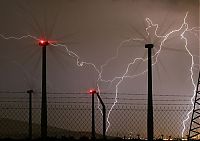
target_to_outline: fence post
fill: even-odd
[[[33,90],[28,90],[27,92],[29,95],[29,139],[32,140],[32,96]]]
[[[97,95],[97,96],[100,101],[101,104],[103,108],[103,137],[105,141],[106,138],[106,110],[105,105],[100,96],[98,92]]]

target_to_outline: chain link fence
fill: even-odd
[[[48,93],[48,137],[70,137],[79,138],[83,136],[91,137],[92,117],[91,112],[91,96],[87,94],[75,93]],[[106,106],[107,113],[106,115],[108,119],[107,123],[107,131],[106,133],[107,137],[136,138],[147,138],[147,114],[146,99],[142,98],[132,99],[129,97],[125,98],[119,97],[117,102],[112,111],[110,111],[112,107],[114,98],[110,98],[106,95],[101,94]],[[0,101],[0,138],[10,138],[19,139],[28,138],[29,132],[29,95],[25,92],[1,92]],[[154,99],[154,134],[155,138],[181,138],[181,134],[183,130],[183,120],[186,119],[186,115],[192,108],[192,106],[183,95],[181,100],[180,97],[176,98],[173,95],[165,96],[164,101],[161,95]],[[32,134],[33,138],[40,138],[41,102],[41,93],[34,92],[32,96]],[[102,116],[98,100],[96,98],[95,103],[95,124],[97,137],[102,137]],[[190,119],[186,123],[186,128],[184,132],[185,139],[188,131]],[[133,93],[131,97],[135,97]]]

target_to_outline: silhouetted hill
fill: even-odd
[[[5,118],[1,118],[0,121],[0,138],[15,138],[13,139],[27,138],[28,136],[28,131],[29,127],[28,126],[28,122],[17,120],[9,119]],[[81,132],[71,131],[64,129],[59,128],[50,126],[48,126],[48,136],[53,137],[58,137],[67,136],[65,137],[72,136],[78,138],[85,136],[90,137],[91,135],[91,133],[89,132]],[[32,126],[32,130],[33,138],[39,138],[40,136],[40,124],[33,123]],[[96,135],[99,137],[102,135]]]

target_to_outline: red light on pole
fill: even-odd
[[[102,104],[103,110],[103,136],[105,140],[106,138],[106,110],[105,105],[102,100],[98,92],[94,89],[90,89],[89,92],[90,95],[91,93],[92,97],[92,140],[95,140],[96,139],[95,134],[95,112],[94,97],[95,95],[93,94],[96,94],[98,98],[99,99],[101,104]]]
[[[49,41],[41,39],[38,44],[42,47],[42,93],[41,114],[41,138],[44,140],[46,140],[47,136],[47,100],[46,85],[46,46],[49,45]]]
[[[39,45],[43,47],[49,45],[49,41],[44,40],[40,39],[42,40],[39,40]]]
[[[92,95],[97,93],[98,92],[94,89],[90,89],[89,91],[90,95],[91,93]]]
[[[96,136],[95,138],[95,112],[94,109],[95,111],[94,98],[94,94],[97,94],[97,91],[94,89],[90,89],[89,92],[92,96],[92,140],[95,140]]]

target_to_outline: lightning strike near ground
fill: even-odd
[[[152,65],[154,66],[157,63],[159,55],[163,47],[165,42],[170,36],[171,35],[177,32],[181,32],[179,34],[180,38],[184,40],[185,41],[185,45],[184,47],[189,55],[191,56],[191,69],[190,67],[192,86],[193,84],[194,90],[194,94],[191,100],[192,106],[193,104],[193,99],[195,95],[195,86],[193,78],[193,73],[194,61],[192,53],[189,50],[187,46],[187,39],[188,38],[184,37],[184,33],[192,30],[197,28],[198,30],[198,27],[193,27],[192,29],[188,29],[188,23],[187,25],[186,20],[188,13],[188,11],[183,19],[183,23],[181,24],[179,29],[173,30],[168,33],[169,34],[163,35],[161,36],[157,34],[157,31],[159,27],[158,24],[153,24],[153,22],[148,18],[146,18],[146,22],[148,23],[148,27],[146,29],[147,36],[146,39],[151,37],[150,33],[147,31],[151,28],[155,27],[154,35],[158,38],[160,38],[161,42],[159,46],[159,48],[156,52],[152,57],[153,58],[155,58],[155,60]],[[118,88],[121,83],[126,78],[134,78],[139,76],[142,75],[148,71],[146,70],[136,75],[127,75],[129,71],[129,68],[133,65],[138,61],[142,61],[143,62],[147,61],[147,58],[135,58],[134,61],[128,64],[126,69],[122,76],[119,76],[115,77],[111,80],[103,80],[103,81],[113,82],[114,81],[117,79],[119,79],[119,81],[116,85],[115,97],[115,101],[108,113],[107,120],[108,124],[107,129],[108,130],[110,126],[109,118],[112,111],[114,107],[117,102],[118,96]],[[116,52],[117,52],[115,57],[113,57],[106,62],[107,63],[101,66],[102,70],[109,62],[110,61],[116,58],[117,58],[120,47],[125,43],[131,41],[131,40],[136,41],[144,41],[148,42],[144,39],[136,39],[132,38],[124,41],[123,40],[120,46],[117,50]],[[182,137],[184,136],[185,126],[185,122],[187,122],[189,118],[189,116],[193,109],[187,114],[187,118],[183,121],[183,124]],[[101,78],[100,76],[98,80],[102,80]],[[150,41],[151,44],[153,42],[151,41]]]
[[[120,51],[121,48],[126,44],[130,42],[138,42],[145,45],[147,43],[154,43],[154,38],[158,38],[156,39],[160,41],[160,43],[156,45],[156,51],[152,56],[153,63],[153,67],[155,67],[159,61],[158,59],[162,51],[165,47],[165,43],[168,39],[172,37],[173,39],[173,34],[177,34],[184,43],[185,44],[183,47],[187,52],[187,53],[191,58],[191,63],[189,71],[190,71],[190,77],[192,84],[194,88],[194,94],[192,98],[191,99],[191,103],[194,104],[193,101],[195,94],[195,89],[196,89],[194,80],[193,78],[195,66],[198,68],[200,64],[195,64],[194,59],[194,55],[193,55],[188,47],[188,44],[187,37],[185,37],[185,33],[188,32],[192,32],[195,36],[199,38],[197,33],[195,32],[199,32],[200,28],[200,27],[195,27],[189,28],[187,21],[188,15],[188,11],[182,19],[183,20],[181,24],[180,24],[178,28],[170,31],[164,35],[159,35],[158,30],[160,27],[159,25],[154,23],[150,18],[146,18],[145,21],[147,25],[148,26],[144,29],[147,35],[143,38],[136,37],[132,37],[122,41],[117,48],[114,56],[107,59],[100,67],[99,69],[95,63],[88,61],[79,61],[82,59],[79,54],[78,52],[72,51],[68,48],[68,45],[57,42],[51,41],[47,42],[52,46],[57,47],[63,47],[68,55],[75,59],[76,60],[76,64],[78,67],[89,66],[93,68],[94,70],[98,75],[96,79],[96,86],[99,93],[100,95],[102,91],[103,91],[100,86],[100,83],[104,83],[109,86],[113,84],[114,82],[118,83],[114,84],[115,90],[114,103],[113,101],[112,105],[107,114],[107,123],[108,123],[106,131],[108,131],[111,125],[110,120],[109,120],[113,110],[118,101],[119,87],[122,82],[126,81],[127,78],[132,79],[139,77],[145,74],[149,70],[145,69],[136,74],[131,74],[131,68],[133,68],[136,64],[137,63],[146,63],[148,60],[146,56],[144,58],[143,56],[135,58],[129,58],[133,61],[131,61],[127,64],[126,65],[125,69],[118,75],[110,79],[108,79],[104,78],[105,68],[109,66],[112,62],[118,58]],[[32,35],[26,35],[18,37],[10,36],[6,36],[2,34],[0,34],[0,38],[7,40],[20,40],[28,38],[34,39],[32,40],[39,42],[41,41],[41,39]],[[183,128],[181,133],[182,137],[184,137],[185,127],[186,122],[188,122],[191,113],[193,109],[187,113],[185,120],[183,122]],[[99,100],[98,102],[98,107],[101,112]],[[42,42],[40,43],[43,43],[43,39]]]

